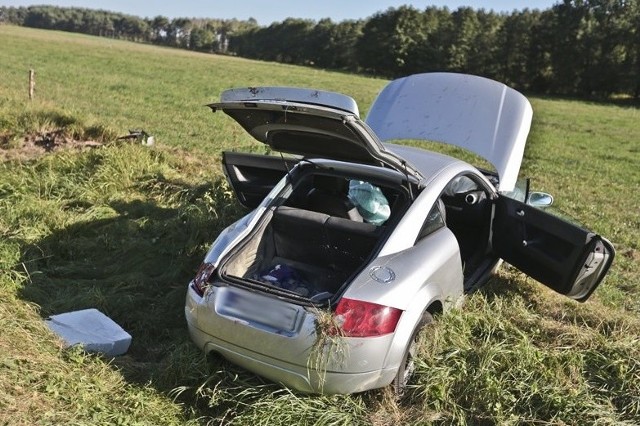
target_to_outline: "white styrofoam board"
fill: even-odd
[[[67,347],[80,345],[88,352],[102,353],[108,356],[117,356],[126,353],[132,340],[131,336],[109,317],[96,309],[87,309],[50,316],[45,322],[52,331],[62,338]]]

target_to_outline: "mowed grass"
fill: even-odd
[[[508,266],[483,290],[469,297],[463,309],[442,315],[426,333],[414,384],[402,402],[394,401],[386,390],[348,396],[304,396],[266,382],[223,362],[208,362],[188,338],[183,312],[185,286],[217,232],[242,214],[222,176],[218,158],[221,149],[263,150],[224,114],[213,114],[204,106],[228,87],[266,85],[307,86],[351,94],[365,111],[385,81],[352,75],[175,50],[73,34],[0,26],[0,144],[3,150],[19,149],[24,136],[58,129],[74,137],[109,142],[104,148],[59,152],[0,162],[0,424],[377,424],[640,424],[640,196],[640,116],[639,109],[574,101],[533,98],[534,122],[521,173],[532,178],[534,188],[555,194],[557,207],[613,241],[619,254],[607,279],[586,305],[562,299]],[[134,342],[128,354],[111,360],[63,348],[41,322],[47,315],[90,307],[102,309],[132,334]],[[132,128],[143,128],[157,137],[155,148],[112,141]],[[37,70],[36,99],[27,100],[27,69]]]
[[[4,47],[0,51],[0,80],[2,84],[0,96],[12,100],[24,100],[27,89],[28,71],[31,67],[36,73],[36,95],[38,107],[64,111],[89,123],[106,123],[118,129],[143,128],[153,133],[165,144],[197,149],[215,155],[221,150],[251,144],[249,136],[221,114],[212,115],[206,104],[218,100],[221,92],[229,87],[292,84],[330,90],[344,90],[343,82],[348,82],[351,95],[362,105],[369,105],[385,81],[336,74],[318,70],[244,60],[232,57],[216,56],[186,51],[81,35],[3,26],[0,30]]]

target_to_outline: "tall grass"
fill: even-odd
[[[522,172],[532,177],[534,188],[554,193],[558,207],[614,241],[619,254],[608,278],[586,305],[562,299],[508,266],[486,288],[468,298],[465,308],[439,316],[425,337],[413,384],[400,402],[383,389],[351,396],[305,396],[264,381],[221,360],[207,360],[188,338],[183,311],[185,287],[217,232],[243,214],[219,169],[219,152],[223,149],[262,150],[227,117],[203,107],[227,87],[266,84],[307,86],[350,93],[365,110],[384,82],[350,75],[194,53],[71,34],[0,26],[0,150],[19,150],[26,136],[59,130],[69,137],[106,142],[103,147],[74,151],[61,150],[0,163],[0,424],[373,424],[640,424],[640,248],[638,244],[640,171],[638,109],[534,97],[535,118]],[[62,348],[41,320],[48,315],[88,307],[100,308],[131,333],[134,339],[129,354],[112,360]],[[114,141],[131,128],[143,128],[157,137],[156,148]],[[37,68],[37,99],[26,100],[26,69]]]

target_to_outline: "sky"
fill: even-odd
[[[509,12],[526,8],[548,9],[561,0],[397,0],[241,0],[180,0],[176,1],[122,0],[26,0],[0,0],[0,6],[27,6],[37,4],[48,4],[67,7],[79,7],[108,10],[143,17],[151,17],[162,15],[171,18],[175,17],[237,19],[245,20],[252,17],[262,26],[291,17],[317,20],[328,17],[335,21],[365,18],[389,8],[409,4],[421,10],[428,6],[447,7],[452,10],[462,6],[469,6],[475,9],[482,8],[499,12]]]

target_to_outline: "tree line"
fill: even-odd
[[[169,18],[161,16],[149,19],[99,10],[45,6],[19,7],[0,7],[0,21],[26,26],[77,32],[166,45],[201,51],[232,54],[250,58],[372,74],[387,77],[396,77],[420,72],[447,71],[470,73],[495,79],[527,92],[599,97],[621,94],[640,98],[640,0],[564,0],[545,10],[529,9],[504,13],[461,7],[452,11],[445,7],[431,7],[421,10],[408,6],[387,9],[366,19],[334,22],[330,19],[310,20],[291,18],[260,27],[254,19],[240,20]]]
[[[228,49],[230,35],[242,33],[258,26],[256,19],[237,20],[186,18],[178,18],[172,19],[162,16],[151,18],[145,18],[114,12],[84,8],[47,6],[11,7],[0,6],[0,22],[30,27],[65,31],[151,43],[206,52],[225,53]]]

